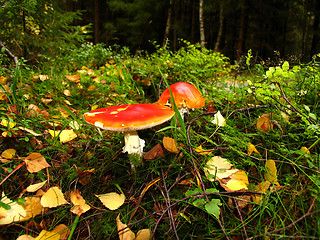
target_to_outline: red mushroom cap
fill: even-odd
[[[199,108],[204,106],[205,104],[205,100],[202,96],[199,90],[197,89],[192,85],[188,83],[184,82],[177,82],[177,83],[170,85],[170,90],[171,89],[174,100],[178,108],[185,106],[189,108]],[[170,92],[168,88],[162,93],[158,101],[159,104],[166,104],[169,99],[170,99]]]
[[[175,113],[172,109],[166,106],[161,105],[157,104],[126,104],[128,105],[123,105],[107,107],[91,111],[84,114],[84,117],[87,122],[96,126],[103,129],[111,131],[120,131],[124,132],[129,131],[133,131],[150,128],[154,126],[159,125],[171,119]]]

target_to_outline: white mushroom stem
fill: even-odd
[[[187,113],[188,113],[188,107],[187,107],[183,105],[179,110],[180,114],[182,118],[183,121],[184,119],[184,114]]]
[[[128,152],[128,154],[137,154],[141,157],[143,153],[143,149],[145,145],[145,141],[142,139],[140,139],[136,131],[127,131],[129,132],[124,132],[125,145],[123,148],[123,153]]]

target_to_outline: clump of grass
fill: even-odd
[[[16,156],[1,164],[0,170],[1,180],[14,170],[22,159],[33,152],[41,153],[52,167],[32,174],[21,168],[2,184],[2,191],[13,199],[18,199],[21,192],[30,184],[48,179],[50,186],[58,185],[67,196],[72,189],[78,189],[93,209],[82,215],[73,235],[79,238],[104,239],[117,239],[116,218],[119,213],[122,220],[135,232],[148,227],[156,238],[225,238],[230,239],[244,236],[249,239],[256,237],[271,237],[277,239],[285,237],[300,237],[314,239],[319,235],[319,190],[320,186],[319,171],[320,164],[318,137],[319,131],[319,68],[317,58],[307,65],[291,66],[284,62],[279,68],[265,68],[261,63],[243,74],[235,75],[236,66],[231,66],[225,56],[207,50],[201,51],[199,46],[187,43],[179,52],[172,52],[165,47],[152,54],[145,53],[131,57],[126,48],[103,48],[103,46],[85,45],[75,51],[67,62],[59,62],[56,66],[67,66],[62,71],[45,65],[32,69],[25,65],[11,70],[13,74],[1,73],[8,81],[9,88],[1,98],[0,120],[5,119],[17,123],[14,127],[1,125],[1,151],[12,148],[17,151]],[[165,151],[161,157],[144,161],[144,166],[131,173],[128,156],[122,152],[123,138],[121,134],[102,131],[85,123],[82,114],[94,108],[129,103],[155,102],[166,85],[164,79],[170,84],[179,81],[190,82],[197,86],[207,100],[206,108],[191,111],[178,126],[175,120],[163,129],[146,130],[141,133],[147,141],[146,151],[150,150],[166,136],[174,137],[179,147],[179,153]],[[226,192],[218,182],[208,181],[203,171],[208,160],[214,155],[226,158],[238,169],[244,170],[249,177],[249,189],[240,193]],[[61,223],[71,227],[76,217],[70,213],[70,207],[62,206],[34,217],[33,221],[50,229]],[[256,185],[265,180],[266,159],[275,161],[279,186],[273,184],[264,194],[261,203],[253,202],[252,197],[256,192]],[[105,208],[94,195],[114,191],[120,187],[126,197],[126,203],[115,212]],[[77,135],[74,140],[63,143],[49,134],[48,130],[63,130],[73,128]],[[3,226],[3,232],[16,238],[24,233],[29,221]],[[269,112],[273,128],[263,132],[257,128],[257,118]],[[212,201],[218,202],[219,218],[201,205],[193,204],[197,199],[204,204]],[[227,126],[218,128],[212,122],[214,113],[219,110],[227,120]],[[212,150],[211,155],[203,155],[193,150],[199,146]],[[255,145],[259,153],[248,154],[247,147],[249,142]],[[31,104],[37,106],[41,110],[31,115]],[[240,201],[242,195],[248,196],[246,205]],[[35,236],[41,231],[31,228],[31,234]],[[189,191],[199,193],[194,196],[185,195]],[[65,76],[74,76],[74,82]],[[81,63],[85,56],[86,64]]]

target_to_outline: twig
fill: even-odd
[[[241,223],[243,227],[244,233],[246,238],[248,238],[247,233],[244,222],[243,221],[242,215],[239,207],[238,201],[237,199],[233,199],[233,201],[235,204],[238,214],[240,218]]]
[[[14,173],[22,167],[25,163],[26,162],[23,162],[21,163],[10,173],[0,182],[0,186]]]
[[[268,236],[273,234],[287,229],[292,227],[305,218],[312,215],[317,213],[320,212],[320,209],[312,212],[311,211],[315,203],[316,198],[314,198],[312,203],[309,209],[306,214],[302,216],[298,219],[290,224],[282,228],[271,231],[264,234],[252,237],[247,239],[248,240],[249,240],[253,239],[257,237],[261,237]]]
[[[175,223],[174,216],[173,218],[172,208],[169,208],[168,211],[168,215],[171,223],[172,229],[175,235],[177,240],[179,240],[179,239],[176,228]],[[171,205],[169,193],[167,188],[165,180],[165,176],[163,172],[163,169],[161,169],[161,171],[163,183],[164,188],[166,197],[165,200],[166,198],[166,205],[169,206]]]
[[[0,40],[0,47],[4,48],[6,54],[13,59],[16,67],[16,69],[19,65],[19,61],[17,57],[12,53],[11,52]]]

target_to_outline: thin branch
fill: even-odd
[[[5,46],[0,40],[0,47],[3,48],[4,48],[5,52],[9,57],[13,59],[15,64],[16,68],[19,66],[19,62],[18,58]]]

